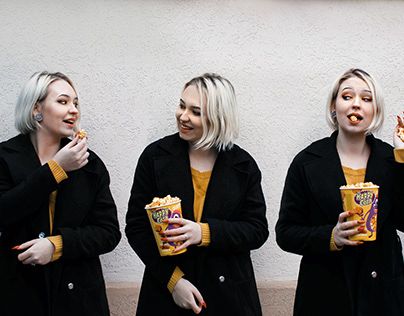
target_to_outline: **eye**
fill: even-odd
[[[181,109],[185,109],[185,105],[181,103],[179,105],[180,110]]]
[[[365,97],[362,99],[366,102],[372,102],[372,98],[370,97]]]
[[[348,100],[352,99],[350,95],[344,95],[342,96],[343,100],[349,101]]]
[[[200,116],[201,115],[200,111],[196,110],[193,110],[193,114],[196,116]]]
[[[63,105],[66,105],[67,103],[67,101],[65,100],[58,100],[58,104],[59,103]]]

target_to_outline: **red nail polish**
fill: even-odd
[[[11,248],[13,250],[19,250],[20,249],[20,245],[18,245]]]

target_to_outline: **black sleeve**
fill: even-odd
[[[63,258],[70,259],[74,259],[84,257],[92,257],[112,251],[116,247],[120,240],[121,236],[117,215],[117,210],[109,188],[110,180],[108,172],[102,162],[97,157],[98,170],[98,178],[94,203],[82,226],[72,227],[62,227],[58,228],[63,240]]]
[[[53,191],[57,189],[57,183],[47,163],[46,164],[37,168],[25,179],[21,182],[17,184],[14,183],[8,165],[5,160],[0,158],[0,228],[6,228],[29,217],[40,209],[44,202],[49,201],[49,194]]]
[[[152,158],[147,148],[139,158],[135,174],[126,216],[126,226],[125,231],[130,245],[145,265],[147,269],[153,271],[154,280],[164,288],[166,288],[169,281],[176,266],[175,256],[169,256],[161,257],[158,251],[151,226],[149,222],[145,208],[146,204],[150,203],[157,192],[154,176]]]
[[[247,188],[246,193],[241,202],[239,215],[233,220],[225,220],[214,218],[206,218],[210,229],[211,241],[209,248],[223,252],[241,252],[256,249],[262,246],[268,237],[268,225],[266,217],[266,207],[261,185],[261,172],[253,161],[254,168],[251,172],[248,182],[245,184]]]
[[[330,242],[333,225],[313,225],[311,219],[313,215],[309,203],[310,194],[302,166],[296,158],[292,163],[288,171],[283,192],[278,220],[276,226],[276,241],[281,248],[286,251],[301,255],[310,254],[330,253]]]

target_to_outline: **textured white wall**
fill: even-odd
[[[79,92],[83,114],[82,125],[90,134],[90,145],[103,159],[110,171],[112,191],[117,203],[122,232],[133,174],[138,156],[148,143],[175,130],[174,112],[183,84],[192,77],[208,71],[217,72],[229,78],[236,88],[242,119],[241,136],[238,143],[255,157],[263,172],[263,186],[267,200],[270,237],[264,247],[252,253],[258,280],[277,280],[296,279],[299,257],[282,252],[276,245],[274,231],[284,179],[289,164],[296,153],[311,142],[330,133],[324,118],[324,106],[329,87],[338,74],[352,66],[362,67],[378,78],[386,93],[387,117],[380,137],[389,142],[395,114],[403,110],[403,67],[404,1],[242,1],[190,1],[168,0],[155,1],[47,0],[40,1],[0,0],[0,139],[4,140],[16,134],[13,124],[14,104],[21,86],[33,72],[44,69],[64,72],[72,77]],[[107,281],[139,281],[144,267],[124,238],[115,251],[102,257]]]

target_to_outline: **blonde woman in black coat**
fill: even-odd
[[[250,255],[250,251],[261,247],[268,235],[265,203],[261,187],[261,173],[253,158],[245,151],[233,143],[238,133],[238,121],[234,88],[228,80],[215,74],[205,74],[190,81],[185,85],[176,112],[178,133],[159,140],[148,146],[140,156],[136,170],[127,216],[126,234],[131,245],[145,265],[145,270],[137,308],[137,315],[190,315],[194,314],[209,315],[261,315],[261,309]],[[184,241],[183,245],[177,248],[178,252],[187,247],[187,252],[172,256],[160,257],[144,207],[155,197],[163,197],[168,195],[180,197],[184,219],[170,219],[170,224],[182,225],[165,236],[167,242]]]
[[[109,189],[109,174],[99,157],[88,149],[87,140],[74,135],[80,115],[77,93],[70,79],[61,73],[40,72],[33,75],[21,91],[16,108],[16,127],[22,133],[0,144],[0,291],[1,295],[0,316],[15,316],[32,315],[36,316],[109,315],[108,306],[99,255],[113,250],[120,240],[120,234],[115,205]]]
[[[279,246],[286,251],[302,255],[294,307],[294,315],[346,315],[357,316],[361,315],[374,316],[385,315],[394,316],[404,315],[404,268],[401,243],[396,230],[404,231],[404,214],[402,206],[394,203],[403,193],[397,194],[396,189],[403,186],[394,182],[397,172],[403,173],[404,165],[396,162],[390,145],[374,137],[372,133],[380,127],[383,121],[384,109],[381,92],[373,78],[361,69],[350,69],[337,79],[330,94],[327,109],[327,116],[331,126],[336,130],[331,136],[313,143],[297,155],[289,168],[282,198],[279,219],[276,226],[276,235]],[[339,188],[343,185],[367,181],[379,185],[377,236],[376,241],[363,242],[350,240],[349,237],[362,232],[366,229],[365,223],[355,220],[346,220],[350,213],[344,212]],[[404,162],[403,145],[395,133],[396,161]]]

